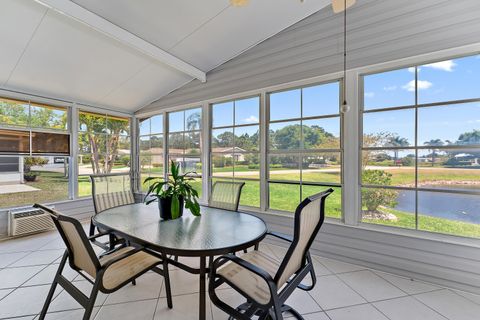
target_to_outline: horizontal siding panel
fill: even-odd
[[[217,98],[242,92],[340,71],[342,67],[342,15],[334,15],[328,7],[276,35],[210,72],[207,83],[193,81],[163,98],[140,110],[139,113]],[[350,68],[355,68],[473,43],[480,42],[480,33],[475,31],[480,29],[480,1],[473,0],[451,1],[439,1],[429,0],[411,1],[362,1],[350,11],[348,43]]]
[[[417,248],[431,245],[434,241],[423,239],[413,239],[407,236],[394,235],[395,240],[398,245],[392,244],[392,234],[384,234],[374,231],[337,225],[325,224],[317,238],[312,245],[312,252],[323,256],[358,264],[383,271],[393,273],[450,287],[477,293],[480,293],[480,271],[478,267],[478,251],[471,256],[474,259],[451,257],[445,251],[435,253]],[[268,222],[270,230],[291,234],[293,220],[290,218],[290,227],[286,226],[284,218],[279,219],[279,224],[274,223],[275,218],[265,217]],[[286,247],[288,243],[272,238],[267,238],[267,242]],[[465,250],[465,246],[449,244],[459,251]],[[412,241],[417,245],[409,247],[404,244]],[[336,233],[330,234],[329,229],[334,229]]]

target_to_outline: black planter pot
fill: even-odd
[[[159,208],[160,218],[164,220],[170,220],[172,219],[171,208],[172,198],[170,197],[166,197],[168,198],[158,198],[158,202]],[[183,197],[180,197],[179,200],[180,209],[179,216],[180,217],[183,215],[184,201]]]
[[[33,182],[35,181],[37,176],[35,175],[24,175],[24,179],[28,182]]]

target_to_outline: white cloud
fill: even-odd
[[[409,67],[408,70],[410,73],[415,73],[415,67]]]
[[[382,89],[385,91],[393,91],[397,89],[397,86],[395,85],[391,85],[393,86],[387,86]]]
[[[375,95],[375,93],[373,92],[365,92],[364,95],[366,98],[373,98]]]
[[[476,119],[478,120],[470,120],[466,122],[470,124],[480,123],[480,119]]]
[[[443,61],[424,65],[424,67],[427,67],[435,69],[449,72],[453,72],[454,71],[453,69],[456,65],[454,61],[450,60],[445,60],[447,61]]]
[[[418,81],[417,85],[419,90],[424,90],[428,89],[434,85],[430,82],[425,80],[418,80]],[[402,88],[408,91],[413,92],[415,91],[415,80],[410,80],[406,85],[402,86]]]
[[[254,123],[259,122],[259,119],[253,115],[249,116],[248,118],[244,119],[245,122],[250,123]]]

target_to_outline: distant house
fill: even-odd
[[[229,147],[225,148],[212,148],[212,152],[215,153],[220,153],[226,158],[233,158],[235,162],[240,162],[245,161],[245,157],[244,152],[246,152],[247,151],[243,149],[238,147]]]

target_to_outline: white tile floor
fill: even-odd
[[[317,277],[317,284],[313,291],[307,292],[297,290],[287,302],[304,315],[306,320],[416,320],[444,319],[457,320],[480,320],[480,296],[437,286],[326,258],[314,256]],[[56,233],[51,232],[14,240],[0,242],[0,319],[36,319],[41,308],[63,251],[63,244]],[[197,319],[198,301],[198,278],[175,268],[171,268],[172,286],[174,309],[167,309],[163,283],[163,278],[153,273],[148,273],[138,279],[136,286],[128,285],[117,292],[109,295],[102,294],[98,296],[92,318],[97,320],[116,319],[154,320],[167,319]],[[50,307],[47,319],[82,319],[83,309],[67,293],[59,289]],[[67,278],[72,279],[79,289],[87,293],[92,286],[68,267],[64,272]],[[222,289],[219,294],[224,300],[236,306],[242,302],[238,295],[231,289]],[[208,308],[208,320],[227,319],[226,315],[209,303]],[[260,249],[281,258],[285,252],[284,248],[265,244]],[[197,262],[190,259],[185,260],[192,265]]]

